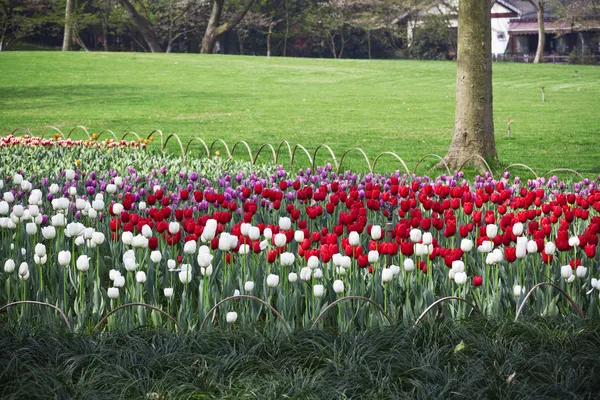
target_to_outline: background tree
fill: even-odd
[[[237,4],[232,0],[225,4],[227,0],[212,0],[211,12],[202,42],[201,53],[204,54],[212,54],[217,38],[237,26],[254,4],[256,0],[246,0],[241,4]],[[230,18],[228,18],[226,22],[221,24],[222,15],[227,7],[231,9],[236,8],[238,12],[233,12]]]
[[[65,18],[64,33],[63,38],[62,51],[67,51],[71,50],[72,37],[73,33],[73,14],[74,0],[66,0],[65,9]]]
[[[51,5],[48,1],[42,0],[0,0],[0,51],[5,51],[12,42],[23,39],[36,32],[46,20],[43,15],[50,9]]]
[[[459,6],[458,29],[458,49],[457,60],[455,124],[453,138],[447,154],[444,159],[451,169],[457,169],[466,163],[471,163],[480,169],[484,169],[484,164],[480,159],[472,157],[478,155],[490,162],[498,161],[494,137],[492,95],[491,23],[490,5],[488,1],[474,0],[460,0]]]
[[[538,31],[538,41],[535,58],[533,62],[538,63],[543,62],[544,58],[545,37],[545,33],[544,12],[546,5],[546,0],[525,0],[533,5],[536,10],[537,15]]]

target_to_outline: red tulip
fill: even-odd
[[[481,286],[483,281],[483,277],[478,275],[473,277],[473,285],[477,287]]]

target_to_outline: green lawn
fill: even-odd
[[[363,148],[372,159],[382,151],[394,151],[409,162],[411,169],[421,156],[430,153],[444,154],[450,142],[453,129],[455,86],[455,62],[338,60],[168,54],[23,52],[2,52],[0,56],[0,129],[4,134],[18,127],[28,127],[36,134],[50,136],[49,124],[65,130],[80,124],[96,132],[109,128],[119,134],[132,130],[145,135],[156,129],[190,138],[196,136],[209,141],[220,138],[231,144],[243,138],[255,149],[266,142],[276,145],[284,139],[313,149],[320,143],[330,144],[339,159],[344,150],[357,146]],[[524,163],[542,173],[557,167],[573,168],[589,176],[600,173],[600,68],[585,66],[494,63],[494,115],[498,153],[503,164]],[[351,153],[344,162],[345,167],[364,168],[358,153]],[[513,138],[506,138],[506,119],[513,120]],[[376,168],[380,170],[400,167],[390,161]],[[546,103],[541,102],[541,86],[546,91]],[[328,160],[324,152],[319,154],[320,164]],[[236,149],[240,157],[245,153]]]

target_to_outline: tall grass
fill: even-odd
[[[303,399],[386,398],[595,398],[600,391],[600,324],[565,318],[514,323],[503,320],[473,319],[460,322],[441,321],[433,325],[423,324],[415,328],[399,326],[339,335],[325,330],[297,331],[289,334],[267,330],[239,330],[224,332],[198,332],[183,336],[157,330],[138,330],[126,333],[106,332],[97,337],[75,335],[33,327],[0,325],[0,399],[43,398],[126,399],[211,399],[255,398],[266,399],[297,398]]]

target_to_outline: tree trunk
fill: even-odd
[[[367,34],[368,52],[368,56],[369,60],[372,59],[371,44],[371,31],[369,30],[367,30]]]
[[[269,29],[267,37],[267,57],[270,57],[271,55],[271,44],[272,30],[272,26],[269,26]]]
[[[73,31],[72,19],[73,5],[73,0],[66,0],[65,17],[65,26],[63,38],[62,51],[71,51],[71,46]]]
[[[128,14],[132,22],[135,26],[146,43],[151,52],[163,52],[162,46],[156,35],[152,26],[148,19],[141,14],[135,9],[134,5],[127,0],[119,0],[120,4],[124,7]]]
[[[285,0],[285,25],[286,25],[285,29],[284,42],[283,53],[283,57],[286,57],[287,51],[287,45],[289,34],[289,19],[288,4],[288,0]]]
[[[538,42],[535,57],[533,63],[540,63],[544,61],[545,34],[544,17],[544,2],[540,0],[537,4],[537,11],[538,33]]]
[[[239,44],[240,54],[240,55],[244,55],[243,42],[242,34],[241,36],[239,31],[238,29],[237,34]]]
[[[204,36],[202,40],[202,44],[200,54],[212,54],[213,52],[215,43],[217,38],[216,31],[219,24],[222,11],[223,7],[223,0],[213,0],[213,5],[207,26]]]
[[[467,163],[475,166],[481,171],[485,169],[485,164],[479,157],[489,162],[498,160],[494,138],[492,98],[491,26],[491,16],[488,2],[479,0],[460,0],[459,6],[456,93],[456,101],[455,124],[452,142],[444,159],[451,169],[458,169]],[[437,165],[443,167],[443,162]]]

